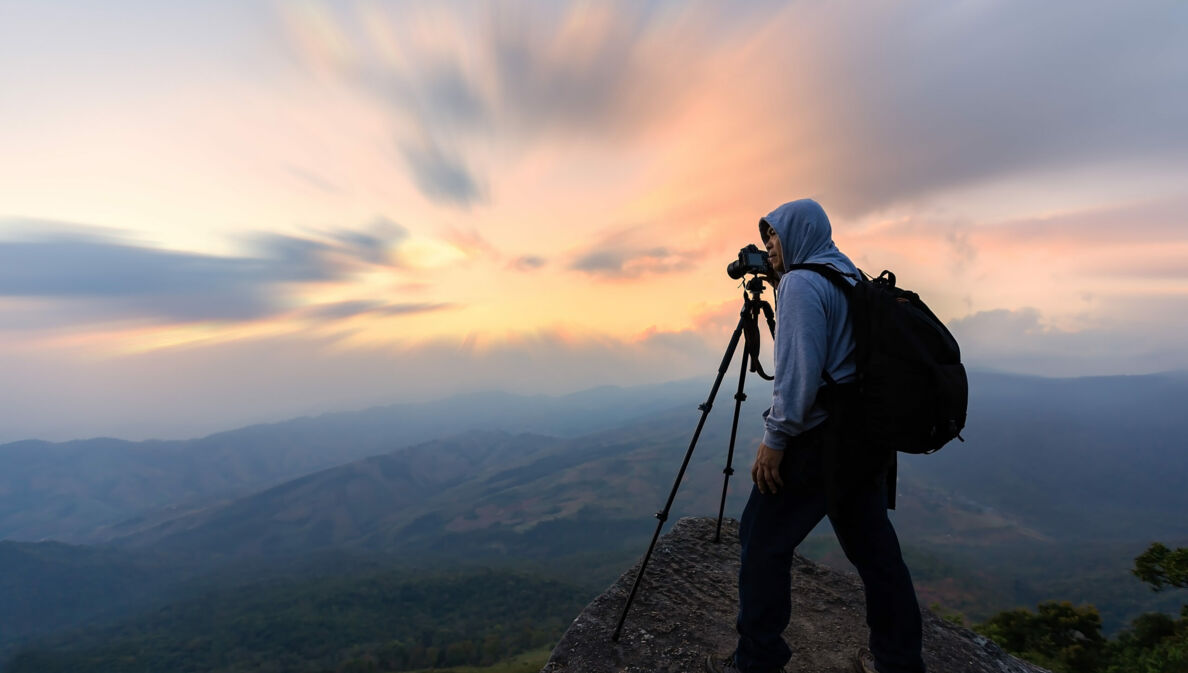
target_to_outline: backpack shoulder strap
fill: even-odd
[[[816,263],[792,264],[787,269],[788,271],[802,269],[813,271],[823,276],[844,293],[848,297],[853,286],[846,279],[852,277],[829,265]]]
[[[800,269],[810,270],[823,276],[841,291],[848,301],[854,288],[846,279],[850,276],[829,265],[815,263],[792,264],[786,269],[790,271]],[[828,371],[822,370],[822,376],[830,387],[834,387],[838,385]]]

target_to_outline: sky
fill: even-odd
[[[0,442],[23,439],[190,437],[249,423],[485,390],[553,393],[705,376],[708,391],[741,305],[742,289],[724,271],[743,245],[758,242],[757,219],[785,201],[811,196],[829,212],[838,245],[869,273],[890,269],[951,327],[969,367],[1058,377],[1188,370],[1188,133],[1188,4],[1180,2],[621,2],[436,2],[204,0],[200,2],[0,0]]]

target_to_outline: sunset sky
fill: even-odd
[[[186,437],[254,422],[481,390],[552,393],[705,376],[707,390],[736,319],[742,291],[723,271],[742,245],[758,241],[756,220],[786,200],[813,196],[830,213],[838,245],[869,273],[890,268],[952,327],[970,367],[1059,376],[1188,370],[1188,2],[541,2],[529,3],[204,0],[200,2],[0,0],[0,442],[30,437]]]

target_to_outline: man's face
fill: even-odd
[[[784,262],[782,258],[782,245],[778,235],[773,228],[768,228],[769,233],[764,241],[768,254],[770,263],[778,275],[782,274],[784,270]]]

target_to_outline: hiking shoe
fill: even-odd
[[[711,654],[706,657],[705,664],[705,669],[706,673],[741,673],[735,664],[733,653],[728,655],[716,654]],[[785,673],[783,669],[774,669],[766,673]]]
[[[853,673],[879,673],[872,653],[866,648],[860,648],[854,656],[852,660],[852,669]]]

